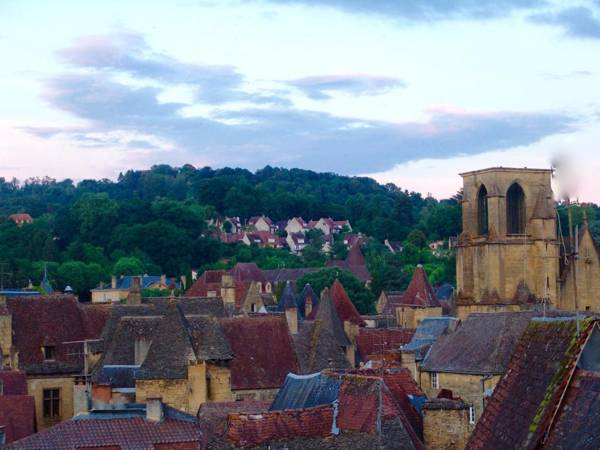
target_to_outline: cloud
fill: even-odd
[[[139,79],[150,79],[161,83],[190,85],[195,87],[196,100],[212,104],[221,104],[227,102],[253,100],[253,96],[240,89],[244,79],[232,66],[222,65],[209,65],[185,63],[154,51],[148,46],[142,35],[135,33],[117,33],[117,34],[80,37],[74,46],[58,51],[59,57],[68,64],[77,67],[84,67],[110,73],[124,73]]]
[[[113,146],[118,143],[125,146],[138,135],[154,137],[152,145],[171,149],[180,160],[200,158],[214,165],[237,165],[255,169],[267,164],[300,167],[351,174],[368,171],[381,171],[395,164],[424,157],[439,158],[462,154],[473,154],[535,142],[547,135],[569,131],[573,125],[573,118],[562,114],[506,113],[482,114],[446,111],[432,111],[430,120],[424,123],[393,123],[378,121],[363,121],[334,116],[327,113],[294,109],[289,107],[251,108],[234,111],[221,110],[210,117],[184,117],[178,112],[183,105],[175,103],[158,103],[158,88],[137,88],[119,83],[101,74],[65,74],[45,81],[44,98],[52,105],[88,122],[89,129],[70,134],[73,139],[94,144],[105,142]]]
[[[593,39],[600,39],[600,18],[594,14],[593,10],[581,6],[565,9],[557,13],[549,13],[533,15],[529,18],[536,23],[554,25],[562,27],[567,36],[578,38]]]
[[[589,71],[585,70],[577,70],[575,71],[567,72],[562,74],[545,72],[540,74],[541,77],[547,80],[556,81],[561,81],[576,78],[586,77],[593,76],[594,72]]]
[[[289,81],[287,84],[295,87],[301,90],[309,97],[316,100],[326,99],[330,98],[329,92],[345,92],[356,96],[381,94],[398,87],[405,87],[405,83],[401,79],[390,77],[374,76],[359,74],[352,75],[324,75],[307,77]]]
[[[301,4],[311,6],[331,7],[345,12],[372,15],[377,15],[397,19],[405,19],[419,21],[424,21],[467,18],[478,19],[483,19],[508,15],[514,10],[529,9],[545,5],[547,1],[541,0],[266,0],[272,3],[285,4]]]

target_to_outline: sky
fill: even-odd
[[[461,187],[460,172],[496,166],[549,168],[559,160],[554,192],[567,190],[572,198],[600,203],[600,0],[299,0],[59,1],[1,0],[0,5],[0,176],[6,178],[51,177],[59,179],[111,178],[128,169],[146,169],[155,164],[258,168],[270,165],[365,176],[438,197],[449,197]]]

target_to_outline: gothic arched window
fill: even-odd
[[[482,184],[478,192],[477,204],[478,228],[478,235],[488,235],[488,207],[487,190],[485,186]]]
[[[525,234],[525,195],[521,186],[517,183],[513,183],[508,190],[506,195],[507,215],[507,234]]]

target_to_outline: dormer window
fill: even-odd
[[[43,347],[43,356],[45,361],[54,361],[55,359],[55,346],[48,345]]]

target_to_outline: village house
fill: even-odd
[[[285,225],[285,230],[287,234],[300,233],[305,233],[309,229],[307,223],[300,217],[295,217],[288,220],[286,227]]]
[[[35,433],[35,407],[34,398],[27,394],[27,383],[25,373],[17,370],[3,370],[0,366],[0,445],[7,444]]]
[[[17,226],[20,226],[33,223],[33,219],[30,214],[24,213],[18,213],[16,214],[12,214],[9,216],[9,220],[13,221]]]
[[[73,414],[86,409],[87,399],[85,388],[87,361],[85,355],[88,344],[99,338],[108,314],[108,307],[101,305],[82,305],[72,296],[57,296],[48,296],[16,298],[0,298],[0,358],[3,368],[24,371],[27,379],[27,393],[34,398],[37,429],[41,430],[70,418]]]
[[[44,450],[48,449],[79,450],[95,449],[100,450],[135,450],[144,449],[167,450],[202,450],[206,448],[206,438],[199,420],[193,415],[189,415],[163,404],[157,399],[149,399],[145,404],[125,405],[106,410],[94,410],[54,426],[46,430],[13,443],[3,448],[25,450]]]
[[[248,229],[254,231],[263,231],[274,235],[277,231],[276,225],[272,222],[270,218],[263,215],[261,216],[254,216],[249,219],[247,225]]]
[[[301,253],[302,251],[308,244],[304,233],[299,232],[295,233],[288,233],[285,239],[288,247],[292,253],[297,254]]]
[[[460,322],[459,320],[453,317],[426,317],[418,326],[410,342],[401,347],[401,365],[409,370],[415,380],[419,383],[419,369],[422,362],[431,347],[439,337],[446,333],[451,333],[456,330]]]
[[[244,244],[250,246],[255,245],[261,248],[283,248],[282,238],[268,231],[261,231],[243,232],[241,240]]]
[[[322,231],[325,236],[339,233],[345,229],[349,232],[351,232],[352,228],[348,220],[340,220],[336,221],[329,217],[330,218],[321,218],[315,222],[311,221],[308,228],[313,228]]]
[[[598,318],[569,316],[565,317],[543,317],[533,319],[523,334],[509,362],[505,373],[498,384],[468,442],[467,448],[473,450],[500,448],[508,450],[542,448],[554,449],[595,448],[600,440],[600,428],[597,423],[600,404],[600,366],[598,356],[600,352],[600,324]]]
[[[92,303],[112,303],[126,300],[132,285],[132,280],[136,277],[132,276],[112,276],[110,285],[106,286],[103,284],[96,288],[91,290],[92,298]],[[178,289],[185,286],[182,280],[178,280],[174,278],[168,278],[164,275],[156,276],[145,275],[137,277],[141,280],[140,285],[141,289]]]
[[[428,279],[423,267],[419,264],[416,268],[410,283],[406,291],[402,292],[393,291],[389,292],[382,291],[376,305],[376,310],[381,314],[392,316],[398,326],[402,328],[415,329],[425,317],[435,317],[443,315],[442,305],[438,300],[435,292]]]
[[[506,371],[511,356],[534,313],[527,312],[505,313],[487,313],[471,314],[454,332],[440,336],[432,345],[419,368],[419,384],[426,393],[429,398],[435,398],[443,390],[450,391],[453,397],[459,398],[469,406],[471,420],[470,431],[474,428],[476,422],[484,411],[487,402],[499,380]]]
[[[410,378],[401,373],[388,373],[384,374],[366,373],[338,374],[334,372],[323,372],[305,376],[288,375],[284,385],[273,403],[269,412],[257,414],[246,414],[234,413],[229,415],[222,435],[214,434],[208,444],[213,448],[269,448],[338,449],[359,448],[363,449],[386,448],[423,449],[421,419],[410,398],[419,391]]]

